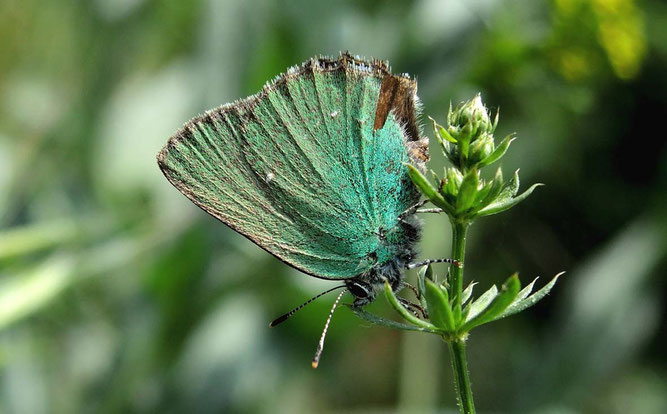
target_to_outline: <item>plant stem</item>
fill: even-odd
[[[455,266],[450,266],[449,294],[450,298],[453,298],[453,307],[455,315],[458,318],[461,314],[461,296],[463,288],[463,267]],[[451,258],[463,264],[465,256],[465,251],[467,232],[469,226],[469,222],[456,222],[452,221],[453,235],[452,250],[452,254]]]
[[[459,409],[462,414],[474,414],[475,410],[471,386],[469,378],[465,350],[465,343],[463,339],[456,339],[458,340],[449,341],[448,345],[452,362],[453,372],[454,370],[455,386],[459,403]]]
[[[465,343],[463,337],[459,337],[448,342],[455,382],[460,411],[463,414],[475,414],[473,396],[468,371],[465,350]],[[453,304],[455,319],[460,322],[461,314],[461,299],[463,287],[463,267],[455,266],[451,266],[450,271],[449,290],[451,299],[453,297]],[[465,251],[467,231],[469,226],[469,221],[460,222],[452,221],[453,233],[452,254],[452,258],[463,264],[465,260]]]

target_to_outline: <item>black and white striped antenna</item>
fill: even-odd
[[[268,326],[273,327],[283,322],[289,318],[304,307],[320,297],[337,289],[345,287],[345,285],[341,285],[332,288],[321,293],[313,297],[307,301],[295,308],[281,316],[272,321]]]
[[[336,308],[341,298],[346,291],[347,290],[343,290],[338,296],[331,309],[323,330],[317,348],[311,364],[314,369],[318,367],[321,356],[323,351],[325,338],[333,315]]]

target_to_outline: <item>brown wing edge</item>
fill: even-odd
[[[192,129],[201,123],[213,124],[213,118],[240,108],[246,113],[252,110],[258,101],[262,99],[272,90],[278,87],[292,77],[297,77],[314,70],[328,71],[345,70],[383,77],[374,126],[375,130],[382,126],[391,110],[403,129],[407,143],[409,158],[423,171],[428,160],[428,137],[421,137],[421,129],[417,121],[419,102],[417,95],[417,82],[406,74],[393,75],[387,62],[374,59],[368,60],[342,52],[338,58],[322,56],[312,58],[302,64],[291,67],[284,73],[266,83],[258,93],[212,109],[186,122],[169,140],[157,155],[158,166],[168,181],[198,207],[226,225],[287,265],[310,276],[326,280],[343,280],[355,278],[358,274],[345,278],[335,278],[319,275],[298,266],[263,246],[250,235],[243,232],[231,221],[225,219],[215,211],[208,209],[199,202],[191,190],[172,177],[166,161],[168,151],[181,141],[191,138]]]

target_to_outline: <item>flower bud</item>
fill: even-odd
[[[495,148],[494,140],[492,135],[488,133],[483,133],[478,139],[471,144],[469,151],[469,162],[473,164],[477,163],[483,160],[489,156],[493,152]]]
[[[483,134],[487,133],[491,134],[494,128],[494,124],[491,120],[487,109],[482,102],[481,95],[477,94],[472,100],[459,104],[452,112],[451,107],[448,116],[448,132],[453,135],[456,133],[463,135],[461,138],[466,141],[473,142]]]
[[[522,194],[518,194],[519,187],[518,174],[514,175],[513,179],[505,183],[500,168],[492,180],[483,180],[480,169],[489,166],[503,157],[514,138],[513,134],[508,135],[496,145],[493,134],[497,125],[499,116],[497,111],[492,120],[487,109],[482,102],[481,95],[477,94],[472,100],[459,104],[455,109],[450,106],[447,116],[447,123],[443,126],[432,119],[434,133],[446,158],[451,162],[452,167],[446,168],[442,177],[432,171],[434,185],[414,166],[409,165],[408,171],[412,180],[419,190],[435,205],[448,215],[453,222],[469,223],[478,217],[494,214],[507,210],[528,197],[537,185],[532,186]]]
[[[448,159],[455,165],[464,172],[470,169],[489,164],[499,158],[501,154],[494,158],[488,158],[494,153],[495,147],[493,133],[498,120],[498,113],[492,121],[487,109],[482,102],[481,95],[477,94],[473,99],[461,103],[454,109],[450,106],[447,116],[447,123],[445,127],[439,125],[434,121],[434,130]],[[488,159],[488,163],[483,162]]]

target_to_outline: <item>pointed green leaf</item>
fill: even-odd
[[[517,169],[510,180],[505,183],[500,193],[497,198],[497,202],[501,202],[512,199],[512,198],[518,191],[520,182],[518,172],[519,174],[519,169]]]
[[[489,205],[478,212],[478,216],[486,216],[494,214],[507,210],[511,208],[525,199],[532,193],[534,189],[544,184],[538,183],[532,186],[522,194],[516,197],[512,198],[508,200],[496,202]]]
[[[512,135],[508,135],[494,151],[488,156],[477,164],[477,167],[480,168],[491,164],[501,158],[505,154],[509,147],[509,145],[516,139]]]
[[[433,269],[431,265],[429,264],[425,269],[425,278],[431,280],[431,281],[435,281],[434,276]]]
[[[520,282],[516,273],[508,278],[495,298],[484,310],[474,317],[469,316],[467,321],[460,330],[462,332],[468,332],[473,328],[492,321],[495,319],[511,304],[518,294],[520,290]]]
[[[373,324],[390,328],[395,329],[411,331],[416,331],[427,332],[437,334],[441,333],[438,331],[416,326],[398,322],[381,317],[366,311],[364,309],[348,304],[348,308],[352,310],[358,317]]]
[[[471,303],[467,308],[467,316],[466,320],[472,319],[485,309],[492,300],[497,296],[498,292],[498,288],[494,285],[485,292],[478,298]]]
[[[429,199],[432,203],[441,208],[446,212],[453,212],[453,208],[428,181],[415,167],[409,164],[405,164],[408,169],[408,173],[413,182],[424,196]]]
[[[499,119],[499,107],[496,111],[496,112],[493,123],[491,132],[493,133],[495,130],[497,126]]]
[[[434,133],[437,139],[440,141],[441,145],[444,145],[442,140],[445,140],[455,144],[457,143],[456,139],[452,137],[446,129],[442,126],[437,123],[431,116],[427,117],[432,121],[433,125]]]
[[[464,177],[459,189],[456,202],[456,212],[459,213],[466,211],[474,204],[476,192],[478,191],[479,179],[478,171],[474,169],[467,172],[467,173]]]
[[[428,118],[432,121],[434,136],[440,145],[441,149],[445,154],[447,153],[447,149],[444,142],[443,137],[439,134],[438,127],[439,126],[435,120],[429,116]]]
[[[479,211],[495,201],[498,197],[503,187],[503,176],[502,172],[500,168],[498,168],[493,180],[485,186],[489,188],[484,197],[479,199],[475,204],[475,208]]]
[[[433,118],[429,117],[433,123],[434,134],[439,143],[441,148],[443,152],[449,160],[453,163],[455,163],[457,158],[456,151],[456,139],[450,135],[448,131],[442,126],[438,124]]]
[[[438,183],[442,180],[441,179],[434,170],[430,170],[431,175],[434,182]]]
[[[428,309],[429,318],[434,325],[443,330],[451,332],[454,330],[454,320],[448,299],[443,291],[433,282],[427,279],[425,283],[426,287],[425,293]]]
[[[468,158],[469,150],[470,137],[469,135],[470,131],[467,131],[472,127],[468,123],[464,128],[464,132],[461,137],[465,138],[458,141],[458,147],[460,154],[461,159],[465,162]]]
[[[430,330],[436,330],[437,328],[432,324],[422,320],[418,318],[408,311],[404,306],[400,304],[388,282],[385,282],[385,286],[384,291],[387,299],[395,310],[406,320],[411,323],[417,326]]]
[[[521,290],[515,299],[510,307],[516,303],[522,300],[528,296],[531,293],[535,283],[538,279],[540,277],[536,277],[531,283]]]
[[[418,288],[419,294],[423,296],[425,289],[425,280],[427,269],[431,266],[429,265],[421,268],[418,273]]]
[[[457,140],[442,126],[441,125],[437,125],[439,134],[440,134],[443,139],[453,144],[457,144]]]
[[[481,204],[481,200],[485,199],[490,191],[493,185],[493,181],[486,182],[480,178],[480,184],[478,185],[478,189],[475,194],[475,198],[472,205],[476,208]]]
[[[419,299],[422,307],[426,309],[427,305],[425,297],[425,279],[427,276],[427,272],[431,273],[430,279],[432,276],[431,264],[427,266],[422,268],[418,271],[418,291],[420,295]]]
[[[472,294],[474,287],[477,283],[478,282],[471,282],[467,287],[462,293],[461,304],[464,305],[469,300],[472,295]]]
[[[524,299],[518,301],[514,301],[509,307],[496,318],[497,319],[503,318],[520,312],[534,305],[548,294],[555,284],[560,276],[566,272],[561,272],[554,277],[550,282],[541,289],[533,294]]]
[[[440,194],[444,196],[450,195],[454,200],[458,193],[459,188],[464,178],[456,168],[445,168],[444,173],[444,179],[442,182],[443,184],[440,189]]]

